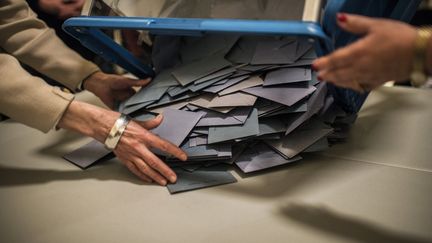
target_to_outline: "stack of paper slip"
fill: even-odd
[[[327,137],[333,133],[332,124],[342,111],[334,108],[333,98],[327,94],[327,85],[317,81],[316,73],[311,70],[311,63],[316,57],[312,44],[307,39],[279,37],[206,36],[201,38],[191,37],[183,37],[183,46],[178,53],[179,65],[160,71],[149,85],[121,104],[120,111],[140,120],[150,119],[160,113],[164,114],[163,123],[157,128],[153,132],[179,146],[188,154],[188,162],[180,162],[158,151],[153,151],[166,159],[166,163],[178,173],[178,183],[168,186],[171,193],[227,183],[236,181],[222,164],[238,166],[245,174],[302,160],[301,153],[321,151],[328,147]],[[96,147],[94,142],[64,157],[84,168],[107,155],[108,151],[103,152],[103,146]],[[99,151],[93,157],[86,154],[90,146],[92,151]]]

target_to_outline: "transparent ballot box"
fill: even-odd
[[[164,123],[153,132],[181,147],[188,155],[188,166],[166,157],[169,166],[190,171],[219,164],[236,164],[243,172],[248,173],[300,160],[303,153],[320,151],[328,147],[330,140],[342,138],[333,125],[339,116],[345,118],[337,123],[352,123],[353,119],[346,117],[359,110],[366,95],[339,89],[318,81],[311,65],[315,59],[351,42],[358,38],[342,31],[336,26],[335,15],[341,11],[406,20],[412,16],[418,1],[382,1],[348,0],[344,1],[294,0],[250,0],[246,1],[232,0],[171,0],[102,1],[86,1],[82,16],[69,19],[64,23],[64,29],[88,48],[106,60],[117,65],[138,78],[153,77],[152,82],[117,107],[119,111],[141,120],[149,119],[160,113],[164,113]]]

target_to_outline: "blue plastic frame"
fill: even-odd
[[[231,34],[254,35],[300,36],[309,38],[314,40],[317,55],[321,56],[332,51],[333,47],[331,40],[324,32],[319,24],[312,22],[290,21],[252,20],[226,19],[198,19],[176,18],[152,18],[130,17],[76,17],[66,20],[63,26],[64,30],[79,40],[85,46],[105,59],[122,67],[140,78],[144,78],[150,76],[154,76],[154,72],[151,67],[143,64],[125,49],[116,43],[101,30],[104,29],[123,29],[146,30],[153,34],[164,35],[187,36],[200,36],[209,33]]]
[[[337,25],[335,15],[339,12],[353,13],[373,17],[380,17],[394,19],[409,22],[413,15],[421,0],[327,0],[322,19],[322,25],[314,22],[288,21],[248,20],[218,19],[154,18],[119,17],[79,17],[68,19],[63,26],[64,30],[76,38],[85,46],[108,61],[116,64],[140,78],[153,77],[155,74],[151,66],[142,63],[125,49],[116,43],[101,30],[106,29],[129,29],[146,30],[153,34],[167,35],[198,36],[208,33],[225,33],[249,35],[256,35],[303,36],[315,40],[315,49],[318,56],[326,54],[337,48],[348,45],[359,37],[342,31]],[[358,94],[353,91],[329,86],[332,93],[346,111],[356,113],[360,108],[368,94]]]

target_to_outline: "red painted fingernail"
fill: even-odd
[[[318,81],[323,81],[323,78],[320,76],[317,77]]]
[[[347,17],[346,14],[342,13],[338,13],[337,16],[337,20],[341,22],[346,22],[347,21]]]
[[[316,64],[312,64],[311,69],[314,71],[318,71],[317,66],[316,68]]]

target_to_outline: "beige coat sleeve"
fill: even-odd
[[[50,86],[42,79],[32,76],[22,68],[17,59],[8,54],[0,53],[0,113],[4,114],[15,120],[24,124],[42,131],[47,132],[55,126],[74,97],[72,94],[63,92],[59,88]]]
[[[2,0],[0,3],[0,47],[6,52],[14,56],[20,61],[32,67],[36,70],[57,81],[63,84],[70,89],[75,91],[83,80],[91,74],[99,69],[93,64],[83,59],[75,52],[71,50],[56,36],[54,31],[46,26],[44,22],[37,19],[35,14],[31,11],[27,4],[24,0]]]
[[[54,32],[38,19],[23,0],[1,0],[0,5],[0,113],[4,114],[17,121],[45,132],[55,127],[63,114],[74,97],[72,94],[66,93],[57,88],[49,86],[41,79],[32,76],[21,67],[18,60],[32,67],[42,73],[60,82],[72,90],[76,90],[81,82],[91,74],[99,69],[93,64],[81,58],[78,54],[66,47],[62,41],[57,38]]]

